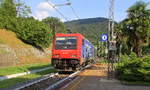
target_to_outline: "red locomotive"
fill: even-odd
[[[73,34],[62,34],[58,33],[58,35],[57,33],[53,42],[52,57],[52,65],[57,69],[65,71],[72,70],[76,70],[80,68],[81,66],[85,66],[89,62],[91,62],[91,60],[94,60],[94,46],[80,34],[79,33]]]

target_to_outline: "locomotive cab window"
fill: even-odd
[[[56,37],[56,49],[76,49],[77,47],[77,37]]]

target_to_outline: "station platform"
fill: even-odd
[[[111,80],[107,78],[107,65],[105,64],[98,64],[94,65],[90,68],[81,73],[78,77],[68,84],[61,88],[61,90],[150,90],[150,86],[137,86],[125,85],[121,84],[121,82],[117,80],[113,79],[113,81],[111,78]]]

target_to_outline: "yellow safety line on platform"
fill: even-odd
[[[73,88],[77,86],[79,84],[80,84],[81,81],[84,80],[85,77],[84,77],[80,79],[79,80],[79,81],[73,85],[73,86],[69,88],[69,90],[73,90]]]

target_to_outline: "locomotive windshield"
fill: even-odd
[[[76,49],[77,47],[77,37],[56,37],[56,49]]]

